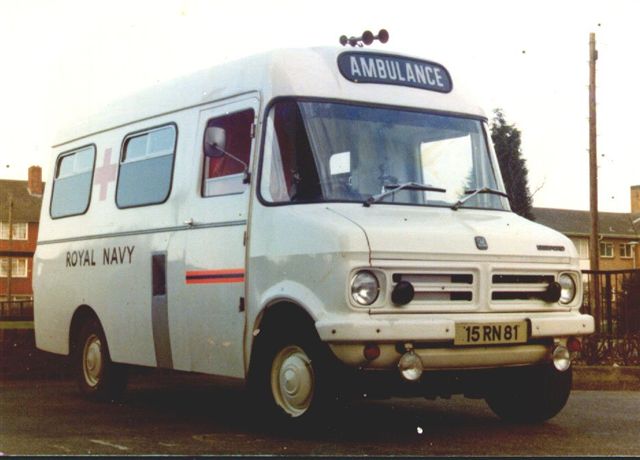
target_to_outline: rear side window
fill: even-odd
[[[130,135],[125,139],[120,162],[119,175],[116,194],[116,203],[119,208],[123,208],[155,204],[164,202],[168,198],[171,188],[177,132],[175,125],[169,125]]]
[[[90,200],[92,179],[95,160],[95,146],[91,145],[71,152],[63,153],[58,159],[56,164],[50,210],[50,214],[52,218],[66,217],[83,214],[88,210]]]

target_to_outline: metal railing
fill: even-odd
[[[581,311],[593,316],[595,321],[595,333],[584,339],[581,359],[587,364],[607,364],[636,365],[640,364],[640,270],[617,270],[613,271],[583,271],[584,295]]]
[[[7,321],[33,321],[33,300],[27,301],[0,301],[0,320]]]

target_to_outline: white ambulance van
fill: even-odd
[[[445,66],[427,60],[359,48],[314,48],[276,51],[215,67],[120,101],[63,132],[52,149],[53,172],[44,195],[34,277],[36,342],[39,349],[71,357],[82,392],[93,399],[112,399],[124,391],[129,365],[205,373],[244,382],[266,414],[299,422],[313,417],[337,400],[349,396],[385,397],[392,396],[449,397],[452,393],[485,399],[497,415],[508,420],[539,421],[553,417],[565,405],[571,389],[573,354],[580,349],[581,337],[594,331],[593,318],[580,313],[582,290],[576,250],[567,237],[511,213],[483,111],[463,96]]]

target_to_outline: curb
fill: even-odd
[[[604,391],[640,391],[640,366],[592,366],[574,365],[573,384],[573,390],[587,390],[591,391],[595,390]]]

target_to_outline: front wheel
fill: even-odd
[[[84,323],[80,330],[75,344],[74,357],[74,365],[77,382],[83,395],[92,400],[111,401],[119,399],[126,388],[127,378],[126,368],[111,361],[106,338],[101,326],[97,319],[93,318]]]
[[[303,426],[310,422],[317,422],[329,409],[334,407],[337,399],[336,382],[337,378],[330,352],[324,344],[310,331],[306,334],[302,332],[285,334],[272,331],[255,345],[258,349],[250,376],[250,388],[255,400],[264,416],[271,420],[289,425]]]
[[[565,406],[571,392],[572,380],[572,367],[563,372],[558,371],[550,364],[539,366],[534,366],[516,369],[504,369],[504,374],[497,374],[497,380],[488,393],[486,401],[493,412],[501,418],[507,421],[523,423],[536,423],[545,421],[557,415]]]
[[[316,370],[311,359],[305,350],[298,345],[292,344],[282,347],[276,354],[271,365],[270,378],[270,385],[273,401],[284,413],[293,418],[300,417],[311,410],[316,394]]]

